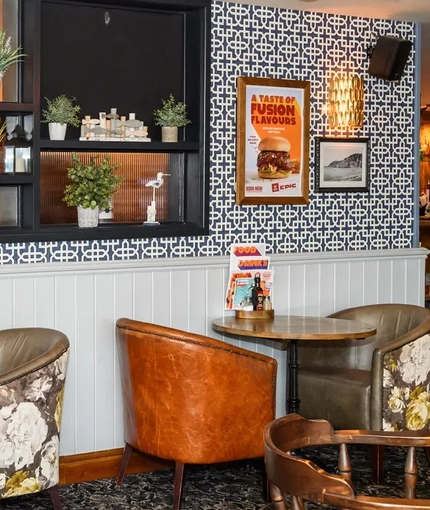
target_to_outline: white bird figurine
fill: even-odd
[[[153,189],[153,202],[155,202],[155,190],[159,188],[163,185],[163,177],[166,176],[170,176],[170,174],[166,174],[162,172],[158,172],[157,174],[157,178],[146,183],[145,186],[148,187],[152,187]]]

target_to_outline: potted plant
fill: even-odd
[[[8,37],[3,29],[0,28],[0,80],[3,78],[4,74],[11,65],[21,61],[22,56],[23,57],[27,55],[23,53],[22,54],[20,46],[15,49],[12,49],[11,42],[11,37]]]
[[[169,99],[162,99],[162,107],[154,111],[154,118],[155,124],[162,127],[162,142],[177,142],[178,138],[178,128],[183,127],[192,122],[187,118],[186,105],[182,102],[177,102],[172,94],[170,94]]]
[[[49,134],[51,140],[64,140],[66,132],[67,124],[77,128],[81,125],[81,121],[78,116],[80,110],[80,106],[72,104],[77,98],[69,98],[63,94],[51,99],[45,97],[47,104],[47,109],[42,110],[43,122],[49,123]]]
[[[82,162],[74,151],[72,154],[72,167],[68,168],[68,178],[73,182],[65,187],[63,200],[70,206],[77,206],[78,216],[78,225],[83,228],[94,227],[98,226],[98,219],[99,211],[108,208],[112,196],[118,189],[120,184],[125,178],[115,175],[114,171],[122,165],[111,163],[111,158],[108,154],[98,163],[95,157],[91,157],[88,164]]]

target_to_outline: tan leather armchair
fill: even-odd
[[[52,329],[40,328],[17,328],[0,331],[0,403],[1,413],[0,442],[2,446],[0,457],[0,499],[48,490],[55,510],[62,510],[58,493],[59,471],[59,438],[63,393],[68,355],[69,341],[63,333]]]
[[[208,337],[157,325],[122,318],[117,321],[117,337],[122,385],[124,412],[125,446],[117,483],[121,484],[131,453],[135,450],[161,458],[175,461],[174,509],[178,510],[180,506],[185,464],[206,464],[260,457],[264,457],[263,432],[266,425],[274,419],[275,411],[277,362],[273,359]]]
[[[420,306],[400,304],[378,304],[351,308],[337,312],[329,317],[365,322],[377,328],[377,333],[368,339],[339,342],[329,342],[319,343],[301,342],[298,349],[299,359],[298,383],[301,415],[310,419],[326,419],[337,429],[354,429],[396,431],[405,430],[421,430],[430,428],[430,397],[426,388],[430,381],[430,310]],[[382,449],[375,450],[375,478],[378,483],[382,475]]]

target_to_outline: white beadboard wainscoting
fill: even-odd
[[[223,311],[229,260],[227,256],[177,259],[146,259],[137,261],[26,265],[5,265],[0,267],[0,328],[40,326],[58,329],[68,335],[72,345],[65,392],[61,444],[61,455],[99,451],[123,447],[122,407],[115,338],[115,323],[117,318],[124,317],[156,323],[215,337],[222,338],[211,330],[211,320],[232,312]],[[347,307],[382,302],[398,302],[424,305],[424,269],[427,249],[418,249],[333,253],[287,254],[270,256],[275,275],[273,303],[276,314],[323,316]],[[277,416],[285,413],[285,388],[286,366],[285,351],[281,351],[275,342],[247,342],[237,340],[236,344],[275,357],[279,363]]]

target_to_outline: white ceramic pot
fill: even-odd
[[[94,209],[88,208],[84,208],[81,206],[77,206],[78,220],[78,226],[81,228],[93,228],[98,226],[99,216],[99,208],[97,207]]]
[[[53,123],[49,123],[48,128],[49,126],[49,132],[50,140],[65,140],[65,139],[67,124]]]
[[[163,127],[161,128],[162,134],[162,142],[177,142],[178,140],[178,127]]]

